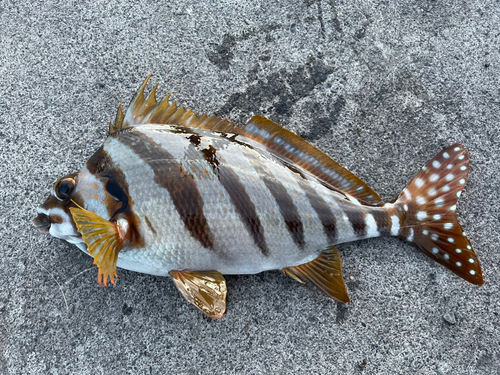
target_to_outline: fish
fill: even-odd
[[[138,89],[124,113],[120,103],[114,122],[110,122],[105,141],[78,172],[66,175],[55,182],[47,199],[39,206],[33,224],[42,232],[75,245],[94,259],[99,286],[115,285],[118,268],[159,276],[170,276],[177,288],[187,301],[211,318],[219,319],[225,314],[227,289],[224,275],[253,274],[271,270],[279,270],[302,284],[309,283],[316,286],[330,298],[343,303],[350,301],[343,275],[341,258],[336,246],[343,243],[383,236],[399,237],[471,284],[484,284],[480,263],[456,216],[457,203],[466,182],[469,170],[469,153],[463,144],[456,143],[442,150],[420,169],[396,199],[386,204],[364,181],[297,135],[259,114],[242,126],[220,117],[201,115],[169,101],[171,94],[161,101],[156,100],[157,84],[146,97],[145,90],[150,74]]]

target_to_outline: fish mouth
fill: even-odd
[[[39,213],[37,217],[32,220],[34,226],[42,233],[48,233],[51,225],[50,217],[47,215],[43,213]]]

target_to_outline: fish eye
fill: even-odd
[[[63,178],[56,183],[54,188],[57,199],[62,200],[60,201],[65,200],[69,198],[72,194],[75,187],[75,183],[74,179],[70,178]]]

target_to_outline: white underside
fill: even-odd
[[[133,259],[127,259],[131,251],[127,251],[119,255],[117,263],[117,267],[131,271],[147,274],[158,276],[168,276],[171,269],[167,268],[155,267],[154,265],[148,264],[140,263]],[[243,267],[236,268],[232,267],[227,269],[221,268],[216,270],[225,275],[248,274],[255,274],[266,271],[280,269],[291,266],[307,263],[315,259],[319,254],[311,254],[296,264],[284,266],[270,265],[267,267],[263,267],[262,263],[253,265],[248,263]],[[85,243],[77,243],[76,246],[89,256]]]

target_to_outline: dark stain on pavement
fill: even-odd
[[[328,114],[326,117],[315,118],[311,125],[306,132],[300,132],[297,134],[306,140],[311,141],[319,139],[329,134],[333,126],[337,124],[339,116],[346,104],[346,101],[343,96],[339,96],[329,107]]]
[[[238,42],[246,40],[254,36],[261,35],[265,35],[265,40],[269,43],[273,41],[271,33],[273,31],[281,28],[284,26],[277,24],[273,24],[262,28],[247,30],[238,35],[224,34],[221,44],[215,44],[212,51],[207,52],[207,57],[210,62],[218,67],[222,70],[228,70],[234,57],[234,53],[233,51]]]
[[[234,55],[232,50],[236,45],[237,40],[233,35],[225,34],[222,43],[218,45],[216,45],[214,51],[207,53],[207,57],[209,61],[223,70],[228,70],[232,59],[233,59]]]
[[[326,64],[321,58],[321,56],[310,56],[305,64],[296,69],[295,71],[289,72],[284,68],[279,71],[271,74],[264,78],[259,79],[254,71],[249,73],[249,81],[258,81],[251,85],[243,92],[231,95],[225,105],[218,111],[220,114],[227,115],[234,109],[241,110],[240,116],[234,116],[238,122],[243,122],[244,117],[248,117],[250,112],[257,113],[262,113],[261,107],[267,107],[265,112],[274,112],[273,119],[279,122],[288,119],[296,102],[309,95],[316,86],[326,80],[330,74],[334,73],[335,68]],[[312,138],[321,132],[318,125],[318,129],[312,133]],[[337,107],[345,105],[345,100],[344,103],[338,102]]]

